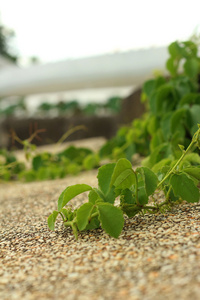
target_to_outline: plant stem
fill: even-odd
[[[94,213],[90,216],[90,220],[95,217],[99,215],[99,214],[100,213],[96,212]]]
[[[169,202],[170,193],[172,189],[172,186],[170,186],[166,196],[166,201]]]
[[[183,152],[181,156],[176,163],[172,168],[165,176],[160,182],[157,187],[158,188],[162,185],[167,178],[169,178],[169,177],[175,170],[180,163],[183,159],[188,153],[196,142],[197,142],[196,139],[197,134],[198,136],[199,131],[199,129],[194,135],[192,140],[187,149],[184,151]]]
[[[72,223],[72,229],[76,240],[78,240],[78,231],[77,227],[75,223]]]
[[[146,205],[148,206],[143,206],[142,209],[147,209],[158,210],[158,207],[154,206],[150,206]]]
[[[86,126],[82,125],[77,125],[79,126],[75,126],[75,127],[70,129],[61,137],[57,143],[57,145],[59,145],[63,143],[65,139],[67,139],[70,135],[79,130],[87,130]]]
[[[162,202],[162,203],[158,205],[159,208],[165,205],[169,204],[169,199],[166,200]]]
[[[65,221],[65,219],[62,213],[60,212],[59,213],[61,216],[64,223]]]
[[[66,221],[65,223],[64,221],[64,226],[66,227],[70,226],[71,228],[73,224],[73,221]]]
[[[121,151],[123,151],[127,149],[130,143],[126,142],[123,146],[120,147]]]

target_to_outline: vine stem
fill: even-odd
[[[99,215],[99,214],[100,213],[96,212],[94,213],[90,216],[90,220],[95,217]]]
[[[64,223],[65,221],[65,219],[62,213],[60,212],[59,213],[61,216]]]
[[[169,178],[170,175],[174,172],[176,168],[180,163],[183,159],[188,153],[197,141],[199,135],[200,129],[198,129],[196,133],[195,133],[191,142],[186,150],[183,150],[183,152],[181,156],[176,163],[172,168],[165,176],[160,182],[157,187],[158,188],[165,182],[167,178]]]
[[[159,207],[146,205],[141,208],[143,209],[149,209],[154,210],[158,210],[158,208]]]
[[[77,125],[79,126],[75,126],[75,127],[70,129],[61,137],[57,143],[57,145],[59,145],[63,143],[70,135],[79,130],[87,130],[86,126],[82,125]]]
[[[69,227],[68,226],[72,227],[73,223],[73,221],[65,221],[64,224],[65,227]]]

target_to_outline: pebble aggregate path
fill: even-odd
[[[59,180],[30,183],[16,183],[0,184],[0,209],[1,213],[0,224],[0,299],[5,300],[23,299],[27,300],[44,299],[57,299],[78,300],[93,299],[97,300],[110,299],[152,300],[173,299],[185,299],[196,300],[200,298],[200,205],[188,204],[182,204],[163,214],[137,216],[131,219],[126,219],[125,226],[118,240],[110,237],[100,229],[79,234],[79,240],[76,241],[70,229],[64,229],[60,218],[56,224],[54,233],[47,228],[47,219],[49,215],[56,207],[58,197],[66,186],[78,183],[87,183],[93,186],[97,186],[96,176],[98,171],[94,170],[82,173],[76,177],[69,177]],[[74,200],[74,204],[78,206],[88,198],[85,192]]]

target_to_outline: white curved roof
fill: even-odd
[[[160,48],[155,48],[136,50],[120,53],[110,54],[91,57],[78,59],[68,60],[42,65],[33,66],[26,69],[9,68],[0,70],[0,97],[19,95],[24,95],[71,90],[102,87],[132,85],[140,85],[147,79],[151,77],[154,70],[159,70],[164,71],[165,67],[165,62],[168,56],[167,47],[158,47]]]

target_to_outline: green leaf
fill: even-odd
[[[91,202],[92,204],[96,204],[95,203],[99,197],[98,192],[97,194],[96,190],[92,189],[89,193],[88,198],[90,203]]]
[[[168,165],[169,166],[171,164],[172,160],[171,158],[167,158],[163,159],[154,165],[151,170],[156,173],[160,172],[161,170],[162,172],[162,168]]]
[[[172,76],[176,76],[177,74],[178,65],[176,61],[171,57],[167,60],[166,64],[166,68],[168,69]]]
[[[115,195],[115,191],[114,187],[112,187],[109,192],[105,197],[105,202],[108,202],[113,204],[115,201],[116,196]]]
[[[99,219],[98,221],[98,217],[96,217],[92,218],[92,219],[87,225],[85,229],[86,230],[90,230],[99,228],[100,224]]]
[[[145,166],[149,166],[147,167],[151,168],[157,163],[163,159],[165,158],[169,158],[169,157],[172,153],[171,145],[168,143],[164,143],[156,147],[152,153],[149,157],[148,161],[148,165],[146,164]]]
[[[180,106],[182,106],[186,104],[191,105],[191,104],[195,104],[200,105],[200,95],[197,93],[189,93],[187,94],[182,98],[180,102]]]
[[[58,211],[60,211],[71,199],[80,194],[84,192],[92,190],[92,187],[88,185],[84,184],[78,184],[67,187],[63,192],[62,192],[58,200]]]
[[[96,193],[96,196],[92,193],[90,197],[91,198],[90,202],[95,200],[95,202],[98,201],[108,202],[113,204],[115,200],[115,196],[114,187],[111,187],[107,194],[105,195],[100,189],[94,188],[93,187],[93,192]]]
[[[148,96],[146,97],[150,97],[156,86],[156,83],[154,79],[153,80],[149,80],[144,83],[143,88],[143,92]]]
[[[95,167],[99,165],[99,159],[98,155],[94,154],[91,154],[87,155],[83,161],[83,165],[86,170],[90,170],[95,168]]]
[[[166,79],[164,77],[160,76],[155,79],[146,81],[143,86],[143,92],[148,96],[146,97],[150,98],[152,94],[159,86],[163,85],[166,81]]]
[[[170,125],[171,127],[171,122],[172,112],[167,112],[169,113],[164,114],[160,124],[161,128],[165,141],[166,141],[170,138],[171,134]]]
[[[32,160],[32,165],[33,169],[37,171],[40,167],[44,165],[44,162],[42,158],[42,155],[39,155],[35,156]]]
[[[159,122],[157,117],[153,115],[152,114],[148,120],[147,127],[147,129],[151,136],[153,136],[155,131],[156,131],[159,126]]]
[[[96,193],[97,197],[95,201],[96,204],[97,201],[100,202],[98,201],[102,202],[106,202],[106,200],[105,196],[101,190],[96,188],[93,188],[94,193]],[[94,201],[94,199],[95,198],[92,197],[96,197],[94,196],[91,197],[93,198],[93,199],[90,200]]]
[[[54,230],[54,227],[56,219],[59,213],[58,211],[53,211],[53,212],[48,218],[48,227],[51,229],[49,230]]]
[[[133,154],[137,153],[136,152],[136,147],[135,143],[131,143],[133,144],[130,144],[124,152],[125,152],[126,158],[130,161],[131,161]]]
[[[195,132],[198,129],[197,124],[198,123],[200,123],[200,105],[194,105],[190,108],[189,113],[191,117],[192,123],[191,125],[195,125],[196,128]]]
[[[152,154],[156,148],[161,144],[164,142],[163,135],[161,128],[160,128],[153,134],[150,144],[150,150]]]
[[[135,198],[133,196],[133,192],[131,190],[127,189],[126,189],[122,191],[120,195],[120,205],[125,203],[128,204],[135,204],[136,202]]]
[[[188,202],[193,202],[191,203],[198,202],[199,200],[200,193],[199,195],[199,190],[195,185],[192,179],[189,178],[186,174],[180,173],[181,174],[176,174],[172,175],[171,180],[170,178],[170,183],[172,186],[175,196],[178,196],[182,198],[182,200],[186,200]]]
[[[191,41],[186,41],[182,43],[185,45],[185,49],[186,49],[189,56],[197,56],[198,52],[198,48],[196,43]]]
[[[92,151],[90,149],[84,148],[77,148],[73,146],[70,146],[63,151],[57,154],[59,158],[63,157],[67,158],[72,162],[78,164],[82,164],[83,162],[83,161],[87,155],[92,154]]]
[[[154,91],[149,99],[149,102],[150,110],[153,114],[157,114],[157,93],[159,92],[155,91]]]
[[[91,215],[92,209],[93,211],[94,205],[90,202],[84,204],[77,210],[77,214],[76,215],[78,228],[80,231],[84,230],[88,224],[89,218]]]
[[[19,175],[19,179],[23,179],[27,182],[30,182],[36,180],[36,175],[37,175],[35,171],[31,169],[30,170],[26,170],[20,173]]]
[[[132,171],[132,164],[127,159],[123,158],[122,158],[120,159],[119,159],[115,166],[112,176],[110,184],[110,188],[114,184],[118,176],[123,172],[128,169],[131,169]]]
[[[141,174],[144,182],[145,183],[145,187],[147,196],[152,195],[156,189],[157,188],[158,180],[157,176],[156,175],[153,171],[146,167],[139,167],[141,168],[137,168],[136,172]]]
[[[182,109],[176,110],[173,114],[172,112],[171,123],[170,129],[173,134],[177,129],[177,126],[179,129],[179,127],[183,128],[183,121],[186,114],[186,109],[184,108],[180,108]]]
[[[110,184],[113,172],[116,164],[114,163],[109,163],[99,168],[98,174],[97,179],[98,177],[98,184],[99,188],[103,193],[105,195],[105,199],[108,198],[106,201],[111,197],[110,201],[107,202],[114,202],[113,196],[115,195],[111,192],[111,186]],[[113,195],[109,194],[112,193]]]
[[[184,146],[179,144],[180,145],[178,145],[182,153],[185,151],[185,147]]]
[[[179,100],[185,96],[185,95],[194,91],[194,88],[191,83],[191,78],[190,80],[188,76],[178,76],[172,80],[172,85],[173,85],[175,90],[176,90],[179,97]]]
[[[199,62],[197,58],[189,58],[191,59],[187,59],[183,66],[186,74],[190,77],[193,78],[197,76],[199,71]]]
[[[69,209],[62,208],[60,212],[64,215],[65,219],[65,221],[71,221],[73,220],[76,213],[76,210],[72,211],[71,207],[67,208]]]
[[[138,199],[140,204],[143,205],[148,203],[148,198],[145,187],[143,186],[141,186],[138,190]]]
[[[135,182],[135,175],[133,170],[132,169],[128,169],[124,171],[117,177],[117,178],[114,183],[115,188],[120,189],[126,189],[131,187]]]
[[[181,51],[181,47],[179,45],[177,41],[176,41],[172,43],[168,46],[168,50],[171,56],[174,58],[180,57],[182,53]]]
[[[190,176],[193,177],[199,181],[200,181],[200,167],[191,167],[187,168],[184,168],[184,170],[182,170]]]
[[[101,203],[97,205],[97,206],[99,213],[99,218],[101,225],[102,228],[111,236],[115,238],[118,238],[123,228],[124,223],[123,212],[118,208],[109,203]]]
[[[164,85],[159,88],[156,94],[156,108],[155,106],[156,111],[154,112],[159,113],[159,112],[161,113],[173,110],[175,107],[177,100],[177,95],[176,91],[172,85],[168,83]]]
[[[195,165],[196,166],[200,165],[200,157],[198,153],[189,153],[189,155],[188,153],[186,157],[185,155],[184,161],[186,161],[190,163],[191,165]]]
[[[122,140],[121,142],[121,137],[116,136],[106,142],[100,149],[99,152],[99,154],[101,158],[110,156],[113,151],[114,148],[119,146],[123,144]],[[124,138],[123,139],[124,141]]]

